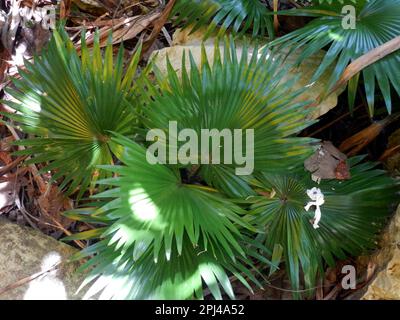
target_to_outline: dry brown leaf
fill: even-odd
[[[73,209],[72,200],[64,196],[60,191],[57,186],[53,185],[49,185],[48,189],[45,193],[41,194],[37,201],[37,203],[41,211],[45,215],[41,216],[48,222],[52,222],[57,221],[66,229],[68,229],[73,221],[60,214],[65,211]]]
[[[349,156],[353,156],[357,154],[374,140],[382,131],[385,127],[399,117],[399,113],[395,115],[391,115],[380,121],[375,122],[368,127],[359,132],[342,142],[339,148],[342,152],[344,152]]]
[[[104,5],[99,1],[95,0],[72,0],[73,3],[80,9],[85,12],[87,12],[94,15],[101,15],[108,11]]]
[[[142,55],[146,53],[151,47],[154,43],[157,38],[157,37],[161,30],[164,26],[169,16],[176,1],[177,0],[170,0],[160,15],[153,23],[154,27],[149,37],[146,41],[143,46]]]
[[[157,9],[153,11],[146,15],[137,16],[121,19],[116,23],[112,26],[105,26],[99,29],[100,47],[103,47],[107,45],[109,32],[112,31],[113,37],[113,44],[115,44],[131,39],[135,37],[141,32],[151,25],[154,21],[160,17],[161,11]],[[88,46],[92,45],[94,40],[94,34],[92,34],[85,40]],[[78,50],[80,47],[80,43],[78,43],[77,48]]]
[[[332,143],[328,141],[324,141],[313,155],[305,161],[304,165],[306,170],[312,173],[313,179],[318,181],[322,179],[333,179],[344,180],[350,178],[349,167],[346,162],[347,157],[335,147]]]
[[[12,141],[13,143],[14,139],[12,135],[9,136],[3,137],[2,137],[0,141],[0,150],[9,152],[10,151],[12,146]]]
[[[5,174],[9,172],[20,164],[23,160],[27,158],[27,156],[21,156],[12,161],[7,163],[5,166],[0,167],[0,177],[1,177]],[[18,175],[18,171],[17,169],[17,173]]]
[[[60,5],[60,20],[62,20],[68,17],[70,13],[71,1],[72,0],[61,0]]]
[[[0,161],[5,165],[9,165],[12,161],[12,159],[9,153],[10,152],[0,151]]]

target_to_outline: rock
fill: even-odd
[[[188,70],[190,69],[189,58],[189,51],[191,52],[198,67],[201,62],[201,47],[203,35],[203,31],[200,30],[190,34],[185,30],[178,29],[173,36],[173,46],[154,51],[153,54],[155,64],[160,70],[162,74],[167,74],[167,69],[166,58],[168,57],[174,69],[180,76],[180,71],[182,67],[182,55],[186,51],[186,66]],[[317,82],[310,84],[310,80],[320,64],[326,52],[320,51],[312,57],[306,60],[298,67],[291,70],[282,80],[283,83],[294,77],[300,75],[299,79],[293,87],[293,90],[297,90],[308,87],[298,98],[299,101],[313,101],[326,91],[330,75],[333,73],[333,68],[328,69]],[[316,119],[335,107],[338,102],[338,96],[344,89],[339,92],[333,93],[319,104],[310,115],[310,119]],[[209,63],[212,63],[214,56],[214,44],[215,38],[210,37],[203,43],[206,51]],[[290,64],[295,62],[299,53],[293,53],[287,57],[285,64]],[[239,40],[236,47],[238,58],[242,56],[242,48]],[[223,51],[223,45],[220,43],[220,50]]]
[[[388,143],[387,148],[387,150],[382,158],[383,157],[385,168],[386,169],[394,176],[399,176],[400,174],[400,128],[390,135]]]
[[[364,300],[400,300],[400,205],[396,213],[387,230],[383,235],[381,249],[372,257],[372,261],[377,265],[378,273],[369,286],[362,298]]]
[[[83,275],[74,272],[80,263],[66,263],[66,260],[74,253],[78,251],[74,248],[47,236],[38,231],[27,227],[22,227],[0,218],[0,300],[28,299],[49,300],[79,299],[84,294],[74,295],[83,279]],[[1,293],[5,287],[15,285],[17,281],[24,279],[42,271],[49,270],[56,262],[61,262],[57,268],[19,286]]]

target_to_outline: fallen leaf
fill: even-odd
[[[42,217],[46,222],[51,223],[55,221],[59,222],[65,229],[69,228],[73,221],[62,215],[61,213],[65,211],[73,209],[72,200],[64,196],[60,191],[57,186],[53,185],[49,185],[47,191],[41,194],[37,201],[38,206],[43,214]]]
[[[304,165],[306,170],[312,173],[313,180],[318,181],[324,179],[334,179],[343,180],[350,179],[350,173],[348,164],[346,162],[347,156],[334,147],[332,143],[328,141],[324,141],[319,147],[313,155],[305,161]]]
[[[107,45],[108,41],[109,32],[112,31],[113,37],[112,44],[116,44],[133,38],[148,27],[161,16],[161,12],[159,9],[155,9],[148,14],[147,15],[143,15],[120,19],[118,23],[112,24],[111,29],[109,26],[105,26],[99,29],[100,48]],[[90,34],[86,40],[86,44],[89,46],[93,44],[94,40],[94,34]],[[80,47],[80,43],[77,44],[77,49],[81,48]]]
[[[342,142],[339,148],[342,152],[345,152],[349,156],[354,156],[373,141],[375,140],[377,136],[381,133],[383,129],[396,120],[400,118],[400,113],[396,113],[388,116],[382,120],[374,122],[368,127],[355,134],[349,138]]]

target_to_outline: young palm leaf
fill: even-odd
[[[363,157],[350,158],[351,170],[351,179],[346,181],[330,180],[323,180],[319,186],[312,181],[309,173],[301,173],[296,176],[280,176],[262,175],[260,179],[267,190],[274,190],[276,195],[272,198],[258,196],[253,198],[251,212],[265,228],[264,240],[267,247],[281,246],[287,271],[294,289],[299,290],[301,282],[301,273],[303,273],[305,287],[309,289],[315,287],[317,279],[323,276],[324,261],[331,266],[335,266],[335,258],[344,259],[349,255],[357,256],[376,246],[376,235],[384,225],[390,213],[391,205],[395,202],[399,188],[397,182],[385,175],[385,171],[374,169],[374,163],[359,163]],[[304,207],[311,200],[306,191],[314,187],[319,188],[323,194],[325,202],[320,206],[321,216],[318,229],[314,229],[313,224],[314,210],[306,211]]]
[[[110,42],[105,51],[103,59],[97,36],[92,52],[86,47],[83,35],[80,56],[64,30],[55,31],[49,45],[40,56],[36,56],[33,63],[25,62],[26,70],[20,70],[21,79],[13,81],[15,89],[6,89],[16,102],[4,101],[18,113],[2,113],[17,123],[19,128],[34,137],[16,143],[29,148],[18,153],[34,156],[28,162],[47,162],[42,171],[54,170],[53,180],[64,177],[61,188],[68,186],[68,193],[74,192],[81,184],[80,195],[85,191],[87,186],[95,183],[96,177],[104,177],[105,173],[95,167],[100,164],[111,164],[113,154],[119,150],[109,138],[111,130],[125,135],[132,133],[135,119],[132,112],[133,81],[139,57],[139,51],[132,59],[124,75],[123,48],[120,49],[115,62],[113,58],[113,48]]]
[[[239,57],[233,40],[220,47],[216,42],[213,63],[208,62],[204,46],[202,50],[202,62],[200,68],[196,64],[193,57],[189,52],[190,68],[186,67],[186,55],[182,57],[182,73],[178,74],[167,60],[168,72],[167,76],[159,76],[147,107],[143,109],[144,116],[143,123],[149,129],[158,129],[165,133],[165,137],[158,137],[158,144],[164,143],[167,151],[166,158],[173,158],[174,163],[180,163],[190,171],[194,171],[210,185],[230,196],[245,197],[252,193],[249,183],[252,171],[239,176],[237,169],[242,169],[246,165],[239,162],[234,154],[239,145],[242,150],[241,154],[247,155],[248,163],[254,163],[254,171],[285,172],[297,166],[312,152],[310,144],[314,139],[293,136],[313,122],[306,120],[307,114],[311,111],[304,108],[307,102],[295,102],[299,92],[290,92],[294,79],[283,84],[282,78],[288,70],[278,69],[279,63],[266,55],[259,54],[257,47],[251,50],[244,44]],[[192,148],[185,164],[177,160],[177,156],[187,155],[179,151],[175,156],[171,151],[172,145],[177,140],[176,149],[180,150],[186,143],[187,137],[182,137],[173,132],[171,122],[176,126],[177,132],[187,129],[193,130],[199,139],[197,148]],[[206,129],[215,129],[211,139],[202,138]],[[228,135],[235,131],[243,133],[239,138]],[[203,143],[211,142],[209,146],[203,149]],[[254,142],[249,138],[254,134]],[[148,140],[154,141],[155,136]],[[163,90],[157,91],[157,86]]]
[[[372,0],[354,1],[347,0],[342,3],[335,1],[329,4],[325,3],[304,9],[299,9],[282,12],[282,14],[313,16],[317,18],[304,27],[286,35],[270,43],[269,47],[289,46],[293,50],[302,50],[297,63],[300,63],[318,51],[329,45],[329,48],[320,66],[317,70],[311,82],[316,81],[327,69],[330,65],[335,64],[335,68],[330,80],[330,88],[337,81],[349,63],[362,55],[400,35],[400,0]],[[362,71],[365,89],[370,115],[374,114],[376,83],[383,95],[388,113],[392,111],[392,87],[400,96],[400,80],[398,76],[400,72],[400,52],[398,51],[385,57]],[[359,76],[355,76],[349,83],[348,89],[350,108],[353,108]],[[351,18],[348,11],[342,11],[345,4],[352,5],[355,9],[355,17]],[[350,22],[354,21],[354,27]]]
[[[125,147],[121,159],[124,165],[102,167],[119,175],[101,182],[116,187],[95,196],[107,203],[95,210],[86,209],[71,213],[74,217],[86,221],[93,219],[106,225],[106,228],[75,235],[66,239],[79,239],[100,237],[101,241],[82,251],[76,258],[95,255],[82,267],[86,269],[94,267],[84,285],[96,279],[87,293],[88,297],[102,291],[102,298],[147,299],[172,299],[203,298],[202,279],[216,299],[221,297],[218,282],[230,297],[235,297],[227,274],[232,273],[247,286],[248,285],[242,274],[259,284],[250,271],[253,267],[249,256],[259,256],[258,252],[251,248],[250,242],[241,234],[240,229],[254,229],[242,217],[245,213],[242,209],[220,195],[204,191],[196,185],[187,185],[183,183],[178,171],[173,168],[160,164],[153,165],[147,162],[145,148],[125,137],[119,135],[111,140]],[[265,258],[264,262],[269,263]]]
[[[256,0],[178,0],[174,7],[172,14],[178,15],[175,24],[183,23],[187,26],[191,27],[193,32],[202,27],[207,26],[207,30],[203,38],[207,38],[219,27],[219,34],[224,35],[228,29],[232,29],[236,33],[242,34],[252,28],[252,32],[253,36],[263,36],[267,34],[272,37],[274,31],[271,17],[266,14],[268,10],[262,1]]]

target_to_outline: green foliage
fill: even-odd
[[[85,208],[71,213],[71,217],[85,221],[97,220],[107,226],[94,234],[101,235],[101,241],[83,251],[83,255],[97,253],[85,267],[95,266],[89,281],[96,279],[88,295],[101,291],[107,296],[120,297],[120,289],[111,294],[115,285],[126,282],[139,283],[126,292],[126,298],[202,298],[202,278],[215,298],[222,298],[216,282],[220,283],[226,293],[233,298],[233,292],[227,275],[233,274],[248,287],[247,278],[260,285],[253,273],[252,257],[269,266],[268,252],[261,244],[251,240],[257,228],[248,222],[247,211],[226,196],[246,197],[254,193],[251,186],[252,176],[241,178],[233,173],[238,164],[226,165],[211,165],[151,164],[146,161],[146,148],[120,135],[110,141],[124,147],[124,153],[120,156],[123,166],[101,166],[101,170],[109,170],[119,176],[99,183],[116,187],[94,197],[101,200],[96,208]],[[295,138],[291,136],[309,123],[305,118],[308,112],[302,108],[304,104],[292,102],[297,95],[289,93],[291,82],[280,83],[284,70],[279,72],[273,60],[262,56],[257,59],[257,47],[252,54],[245,48],[239,60],[233,40],[225,44],[222,58],[216,45],[214,62],[210,65],[203,49],[203,63],[199,69],[190,54],[190,72],[183,63],[181,78],[169,65],[168,75],[152,84],[147,82],[148,100],[142,111],[142,123],[149,129],[158,128],[168,133],[168,121],[177,121],[178,129],[189,128],[199,133],[201,128],[220,129],[255,129],[255,162],[257,171],[281,172],[297,165],[299,160],[305,158],[312,150],[309,144],[313,140],[306,138]],[[67,239],[92,237],[93,233],[82,233]],[[198,173],[193,180],[187,177],[197,167]],[[184,282],[185,290],[172,290],[174,286],[181,289]]]
[[[101,166],[102,170],[113,172],[115,177],[99,182],[115,188],[95,196],[99,201],[97,205],[70,213],[75,219],[86,221],[98,221],[104,228],[72,236],[67,239],[80,239],[100,237],[100,241],[81,252],[77,258],[92,257],[82,268],[91,268],[91,273],[84,285],[91,284],[87,297],[99,294],[104,298],[157,299],[176,299],[203,298],[204,282],[215,298],[222,298],[221,287],[230,298],[235,296],[228,276],[234,275],[250,289],[249,280],[260,286],[261,273],[254,266],[256,261],[263,267],[270,267],[270,275],[276,270],[282,259],[285,263],[294,289],[299,289],[303,272],[305,287],[312,288],[323,274],[324,262],[333,266],[335,259],[362,253],[374,246],[375,236],[387,218],[390,204],[395,200],[397,185],[380,170],[373,170],[374,164],[358,164],[362,158],[352,158],[351,181],[325,181],[319,186],[325,195],[320,228],[315,231],[310,223],[313,213],[305,211],[304,206],[309,200],[306,190],[314,186],[309,173],[302,171],[303,157],[309,154],[311,140],[290,137],[308,123],[304,119],[307,113],[300,105],[290,103],[296,95],[288,94],[291,82],[283,83],[279,80],[286,70],[278,71],[273,59],[257,55],[257,48],[250,54],[245,47],[239,60],[233,41],[224,45],[222,57],[216,45],[214,60],[210,65],[203,49],[202,65],[198,67],[190,54],[190,70],[185,65],[186,57],[182,56],[182,71],[179,76],[168,63],[168,75],[163,78],[160,74],[154,84],[147,83],[148,99],[142,110],[142,123],[148,128],[160,128],[167,134],[169,121],[177,121],[178,129],[189,128],[198,131],[202,128],[231,129],[255,128],[256,135],[255,157],[256,169],[253,176],[242,178],[234,174],[235,165],[209,165],[149,164],[146,159],[146,148],[119,134],[112,138],[113,142],[125,148],[121,158],[123,166]],[[197,170],[196,179],[187,179],[194,166]],[[277,194],[270,199],[264,195],[273,190]],[[213,171],[209,177],[203,167]]]
[[[54,170],[53,180],[63,178],[61,188],[68,187],[67,193],[72,193],[81,185],[80,196],[90,184],[94,185],[97,178],[103,178],[108,175],[103,171],[98,171],[96,166],[100,164],[112,164],[114,155],[119,149],[110,139],[110,130],[125,135],[132,134],[135,122],[134,109],[134,79],[140,54],[139,52],[133,57],[124,75],[123,52],[122,46],[115,61],[113,57],[113,48],[110,42],[102,59],[98,36],[96,36],[93,49],[90,53],[83,37],[80,56],[64,30],[59,32],[55,31],[48,48],[44,49],[40,56],[36,56],[33,63],[25,61],[25,70],[19,70],[21,78],[13,81],[15,88],[6,90],[17,102],[7,101],[3,102],[19,112],[13,114],[1,113],[15,121],[24,132],[34,135],[34,138],[21,140],[16,144],[29,147],[16,153],[34,156],[29,162],[39,163],[44,162],[48,164],[41,171]]]
[[[371,163],[360,163],[363,157],[350,158],[351,170],[351,179],[346,181],[330,180],[323,180],[319,186],[312,181],[309,173],[302,173],[285,176],[263,175],[259,177],[262,184],[266,190],[273,190],[277,193],[273,198],[261,197],[252,198],[251,214],[265,227],[265,234],[259,236],[259,240],[264,242],[269,249],[278,246],[283,247],[283,255],[287,271],[294,289],[298,290],[302,282],[307,289],[315,287],[318,279],[323,278],[324,262],[333,267],[335,263],[335,258],[344,259],[349,256],[357,256],[376,246],[376,234],[384,225],[388,216],[390,205],[396,201],[398,190],[398,184],[381,170],[373,169],[377,164]],[[324,194],[325,202],[321,207],[322,216],[319,224],[320,228],[314,230],[311,221],[314,215],[313,210],[305,211],[304,206],[310,200],[305,191],[317,186]]]
[[[182,23],[186,26],[190,26],[193,31],[205,26],[208,28],[204,38],[208,37],[220,26],[219,34],[224,34],[228,29],[232,29],[236,33],[243,33],[251,29],[253,36],[263,36],[267,34],[272,37],[273,31],[272,18],[267,13],[268,9],[260,0],[178,0],[174,7],[172,14],[178,16],[175,22],[177,24]]]
[[[284,261],[294,289],[299,289],[303,281],[307,288],[312,288],[323,274],[325,264],[334,265],[335,259],[359,254],[374,247],[375,236],[387,218],[390,204],[394,202],[398,185],[370,163],[361,163],[361,157],[351,159],[351,179],[346,181],[323,181],[319,186],[325,195],[320,228],[315,230],[309,222],[314,213],[305,211],[304,206],[309,200],[306,191],[315,185],[308,172],[302,171],[303,163],[313,150],[310,144],[316,140],[294,136],[313,122],[305,120],[310,110],[303,107],[309,102],[295,102],[301,92],[292,92],[293,80],[283,80],[289,67],[283,68],[277,56],[244,45],[239,55],[233,39],[215,47],[213,61],[208,60],[204,46],[199,68],[191,53],[183,56],[181,73],[176,72],[168,60],[166,76],[154,68],[155,79],[148,77],[147,70],[135,82],[140,50],[135,55],[124,73],[122,48],[114,62],[112,52],[112,45],[108,45],[102,57],[97,38],[91,53],[83,40],[80,56],[65,32],[55,32],[50,45],[34,63],[26,63],[26,71],[21,70],[21,78],[9,92],[17,102],[6,102],[19,113],[6,115],[32,137],[18,143],[29,148],[18,153],[31,155],[31,162],[46,162],[43,171],[53,170],[53,179],[65,178],[61,185],[70,193],[80,186],[79,199],[89,185],[99,184],[101,192],[93,196],[92,202],[65,214],[73,219],[94,224],[97,228],[65,238],[95,240],[77,255],[76,259],[89,258],[82,268],[90,272],[82,286],[91,285],[86,297],[99,296],[103,299],[176,299],[205,298],[205,285],[215,298],[234,297],[230,276],[235,277],[251,290],[251,282],[262,288],[265,268],[272,274]],[[254,130],[254,174],[240,177],[235,172],[242,164],[199,164],[193,161],[187,164],[150,164],[145,156],[149,141],[143,142],[148,130],[158,128],[168,137],[170,121],[177,121],[177,130],[192,129],[201,137],[201,129]],[[233,25],[233,30],[245,31],[252,26],[256,35],[262,29],[256,15],[249,15],[251,3],[264,8],[261,2],[217,2],[219,7],[202,7],[205,2],[178,1],[177,13],[187,6],[192,11],[185,17],[189,20],[201,17],[198,26],[211,17],[214,21],[208,32],[220,24],[224,30]],[[332,40],[340,54],[339,65],[344,68],[348,61],[341,57],[347,49]],[[311,37],[303,58],[320,47]],[[337,18],[322,11],[323,17],[315,20],[325,19],[335,25]],[[245,6],[247,15],[236,15],[239,3]],[[324,61],[315,78],[330,64]],[[167,139],[161,143],[170,148],[172,142]],[[249,25],[242,23],[247,16],[251,17]],[[219,145],[220,153],[224,155],[225,145]],[[114,156],[120,161],[119,166],[113,163]],[[326,58],[332,57],[332,46]],[[310,30],[312,37],[319,33]],[[199,152],[194,159],[202,158]],[[241,143],[246,151],[246,142]]]
[[[298,61],[300,63],[318,51],[328,46],[329,48],[320,66],[311,81],[317,81],[330,65],[335,65],[330,81],[330,88],[334,85],[350,62],[373,49],[400,35],[400,0],[379,0],[361,1],[357,0],[355,4],[351,1],[344,2],[354,5],[356,10],[356,29],[344,29],[342,23],[345,16],[342,12],[343,4],[337,1],[330,4],[315,5],[309,8],[285,11],[281,14],[315,16],[316,18],[304,27],[288,34],[270,43],[269,47],[279,48],[288,46],[292,50],[301,50]],[[370,115],[374,114],[376,83],[382,93],[388,113],[392,111],[392,87],[400,96],[400,81],[398,75],[400,71],[400,52],[398,51],[380,60],[362,71],[364,84]],[[359,80],[359,76],[355,76],[350,82],[348,88],[350,109],[353,108]]]
[[[294,79],[282,84],[282,78],[288,71],[284,68],[278,69],[280,65],[278,61],[263,55],[259,55],[257,47],[250,49],[244,44],[239,58],[233,40],[226,41],[221,55],[219,46],[215,47],[214,59],[210,65],[203,46],[202,55],[202,63],[199,69],[190,53],[190,68],[187,67],[185,53],[182,59],[182,72],[179,76],[168,61],[168,76],[159,76],[156,85],[163,89],[157,92],[156,87],[149,91],[153,94],[149,104],[144,110],[144,125],[149,129],[158,128],[168,133],[169,121],[177,121],[179,131],[183,129],[193,129],[200,138],[202,128],[223,130],[254,129],[254,163],[256,171],[285,172],[296,166],[306,158],[312,151],[310,144],[315,139],[294,137],[298,132],[314,122],[305,120],[310,110],[303,108],[308,102],[295,102],[300,92],[290,92]],[[231,196],[246,196],[252,192],[248,181],[251,177],[243,177],[235,175],[235,169],[243,166],[233,162],[231,166],[222,160],[220,165],[200,165],[197,172],[208,184]],[[221,160],[225,152],[225,146],[220,144]],[[201,157],[199,149],[198,160]],[[181,142],[178,147],[185,143]]]
[[[259,255],[252,247],[251,241],[241,234],[240,229],[255,229],[243,218],[245,211],[221,195],[202,190],[200,186],[183,184],[179,172],[164,164],[152,165],[146,161],[146,149],[129,139],[119,135],[113,140],[118,144],[123,145],[125,150],[121,158],[124,166],[110,166],[102,168],[118,173],[118,177],[101,182],[117,187],[95,196],[107,203],[96,210],[87,209],[72,213],[76,217],[91,218],[107,224],[107,230],[99,229],[102,240],[81,252],[76,258],[97,254],[82,268],[94,267],[86,283],[96,279],[87,294],[88,298],[102,290],[102,297],[112,298],[145,299],[182,299],[203,298],[202,279],[216,298],[222,298],[218,283],[232,299],[234,295],[227,273],[231,272],[248,286],[241,273],[260,285],[250,271],[253,266],[249,257]],[[82,236],[78,234],[67,239],[92,237],[91,233]],[[269,262],[263,257],[264,262]]]

